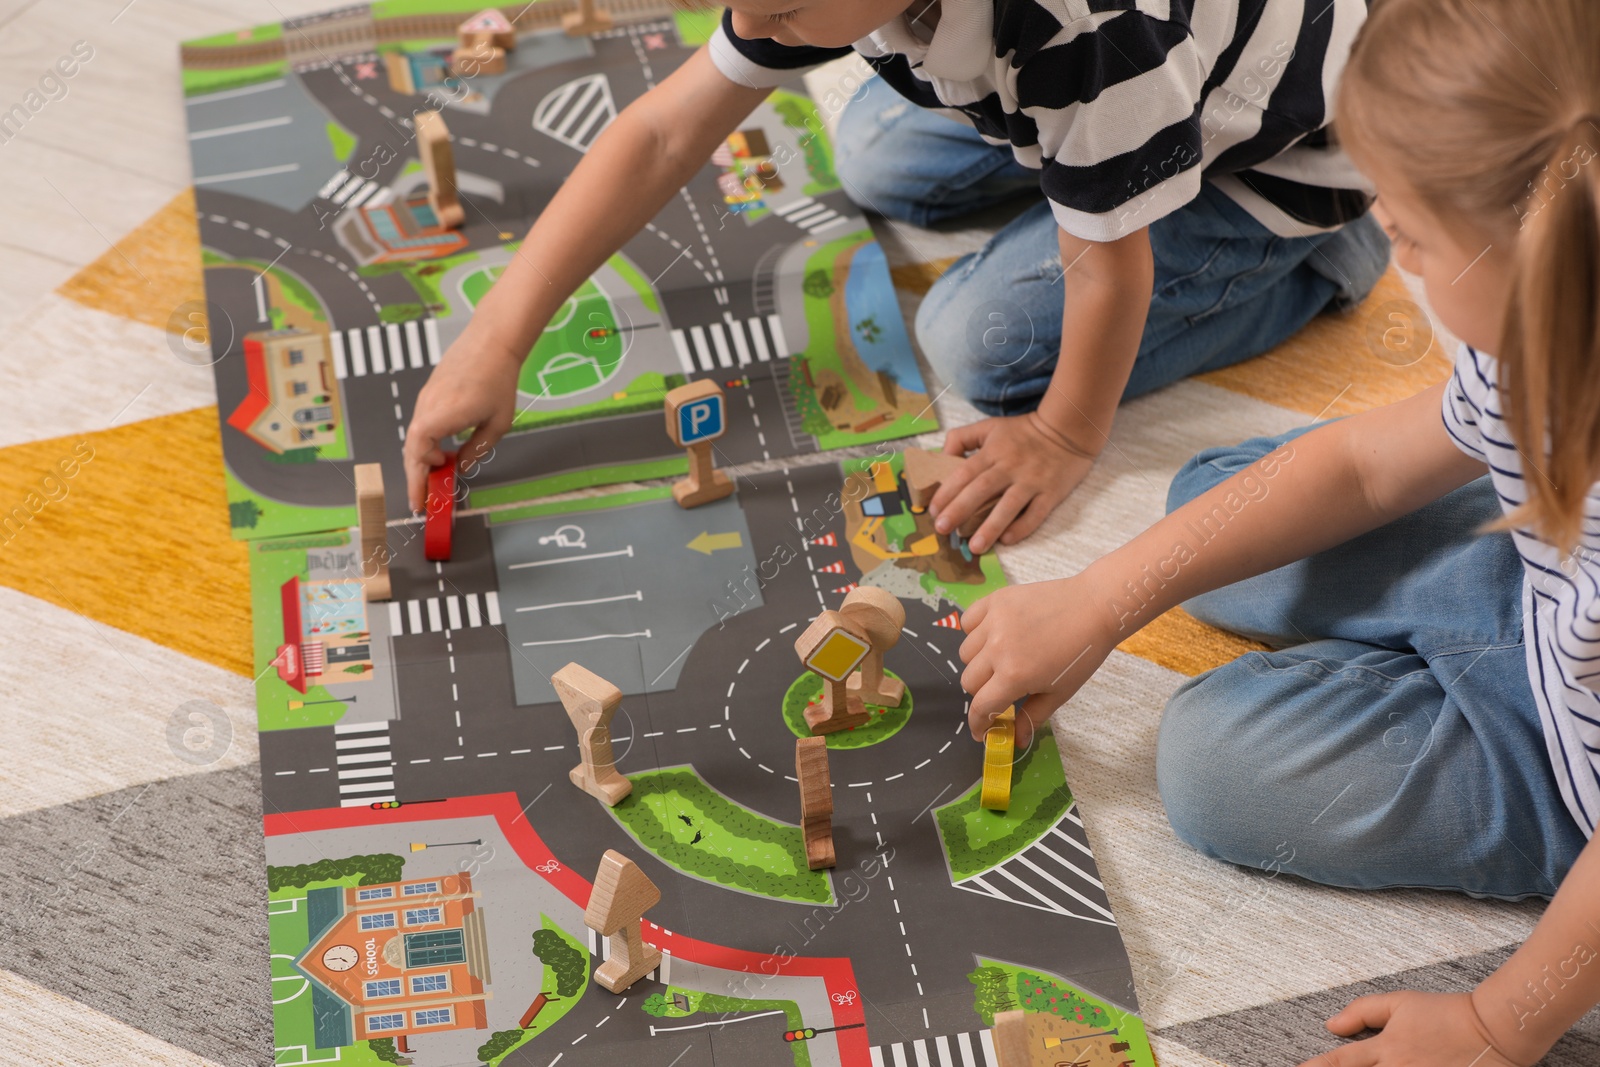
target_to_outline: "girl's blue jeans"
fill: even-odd
[[[1184,607],[1205,622],[1257,639],[1277,651],[1252,652],[1183,684],[1168,703],[1157,743],[1157,781],[1170,820],[1179,837],[1212,857],[1351,888],[1425,887],[1505,899],[1551,896],[1587,841],[1560,798],[1527,672],[1522,621],[1523,566],[1508,534],[1477,532],[1502,512],[1489,478],[1483,478],[1393,523],[1318,555],[1194,599]],[[1303,432],[1202,451],[1180,470],[1169,491],[1168,509],[1179,507]],[[1239,514],[1273,491],[1272,480],[1256,476]],[[1293,477],[1292,458],[1274,477]]]
[[[987,415],[1013,415],[1035,409],[1056,366],[1063,328],[1064,283],[1056,223],[1038,187],[1038,174],[1016,163],[1008,147],[987,145],[969,126],[911,104],[874,76],[843,109],[837,136],[837,171],[847,193],[866,210],[925,227],[1030,193],[1039,201],[998,232],[983,248],[956,261],[925,295],[916,318],[917,340],[939,376]],[[1371,290],[1388,265],[1389,242],[1370,213],[1332,233],[1297,239],[1276,236],[1207,182],[1197,200],[1149,226],[1156,270],[1153,297],[1140,349],[1123,397],[1128,399],[1197,373],[1224,367],[1262,353],[1288,338],[1324,309],[1354,306]]]

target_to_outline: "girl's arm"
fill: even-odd
[[[1573,1024],[1600,1001],[1600,844],[1589,842],[1526,943],[1470,994],[1427,994],[1411,991],[1360,997],[1327,1022],[1330,1031],[1348,1037],[1367,1029],[1382,1031],[1369,1040],[1352,1043],[1307,1062],[1301,1067],[1461,1067],[1527,1067],[1538,1062]]]
[[[716,147],[769,92],[736,84],[717,70],[704,47],[660,84],[622,111],[577,166],[536,221],[506,270],[475,310],[467,328],[449,350],[420,394],[404,446],[408,496],[414,510],[423,507],[428,468],[444,461],[438,442],[471,426],[477,429],[460,454],[464,466],[470,467],[509,429],[513,416],[518,370],[542,329],[575,289],[661,209],[706,161]]]
[[[1064,288],[1063,331],[1055,371],[1036,411],[1019,416],[987,419],[948,432],[945,451],[971,457],[946,480],[929,505],[939,532],[948,534],[991,499],[1001,498],[970,541],[973,552],[982,553],[996,543],[1012,544],[1033,532],[1082,480],[1108,441],[1112,423],[1136,358],[1152,298],[1154,263],[1147,227],[1114,241],[1096,244],[1058,230],[1058,243]],[[1027,357],[1033,331],[1029,321],[1010,321],[1024,314],[1020,311],[994,313],[995,322],[980,324],[988,359],[1002,366]]]
[[[1003,589],[981,600],[962,618],[969,635],[959,651],[967,666],[960,682],[972,696],[968,719],[977,738],[1006,706],[1028,696],[1018,715],[1019,743],[1081,686],[1116,645],[1170,608],[1194,596],[1326,550],[1403,515],[1485,473],[1483,464],[1460,451],[1442,426],[1443,383],[1405,401],[1328,424],[1292,442],[1177,510],[1073,578]]]

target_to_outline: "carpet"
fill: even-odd
[[[0,726],[0,992],[11,1009],[0,1064],[271,1064],[259,780],[249,659],[246,557],[224,522],[221,458],[210,376],[182,343],[200,287],[192,198],[163,159],[181,155],[181,106],[175,102],[174,41],[259,20],[240,3],[220,3],[202,16],[168,0],[145,0],[103,38],[74,91],[0,152],[0,183],[36,205],[0,243],[7,297],[0,305],[0,390],[9,404],[0,432],[0,558],[0,678],[9,704]],[[1355,994],[1389,988],[1467,989],[1526,935],[1542,909],[1424,892],[1350,893],[1217,864],[1182,846],[1166,823],[1154,782],[1154,739],[1164,700],[1179,683],[1254,646],[1173,611],[1127,642],[1053,724],[1134,966],[1142,1005],[1165,1067],[1284,1065],[1336,1045],[1319,1023]],[[1427,350],[1406,328],[1426,321],[1393,274],[1360,309],[1321,319],[1276,352],[1125,405],[1105,457],[1078,491],[1029,542],[1001,554],[1016,582],[1070,575],[1159,516],[1169,478],[1193,451],[1400,399],[1449,372],[1442,340]],[[129,7],[92,1],[71,16],[38,4],[0,3],[0,27],[24,71],[48,64],[78,33],[78,18],[112,26]],[[954,257],[977,246],[988,224],[932,232],[879,224],[906,310]],[[1593,1014],[1546,1061],[1564,1067],[1597,1062],[1600,1020]],[[948,392],[937,406],[947,428],[978,417]],[[126,177],[97,163],[98,150],[113,152]]]

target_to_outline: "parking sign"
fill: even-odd
[[[668,430],[675,443],[684,447],[708,442],[721,436],[725,430],[725,405],[722,391],[714,381],[707,380],[690,384],[671,391],[666,395],[666,411]]]

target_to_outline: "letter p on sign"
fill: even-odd
[[[668,433],[676,445],[684,447],[711,441],[721,436],[725,430],[725,402],[721,388],[712,380],[703,380],[670,391],[665,397],[665,411]]]

